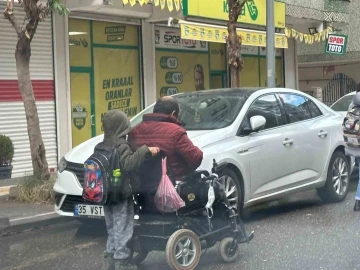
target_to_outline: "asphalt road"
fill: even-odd
[[[290,199],[275,202],[252,209],[246,221],[246,228],[255,231],[255,239],[249,244],[240,245],[240,257],[235,263],[227,265],[222,263],[216,248],[208,250],[203,256],[197,269],[257,269],[274,269],[278,270],[289,269],[294,270],[299,269],[351,270],[360,269],[360,237],[359,233],[360,223],[360,213],[353,213],[354,195],[357,181],[352,181],[351,190],[344,203],[324,205],[313,191],[302,193]],[[69,223],[0,238],[0,269],[27,269],[32,270],[67,269],[101,269],[101,256],[105,242],[104,228],[98,225],[86,230],[77,223]],[[161,270],[169,269],[166,264],[164,252],[153,252],[147,258],[140,269],[154,269]]]

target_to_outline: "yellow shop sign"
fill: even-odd
[[[228,21],[229,15],[227,0],[183,0],[183,16],[191,16],[219,20],[223,20]],[[265,26],[266,24],[266,0],[248,0],[243,7],[242,12],[239,18],[238,22],[242,23]],[[275,1],[274,6],[275,13],[274,15],[275,19],[274,23],[276,28],[285,28],[285,3]]]
[[[228,35],[228,31],[226,27],[217,26],[213,25],[205,25],[194,23],[190,23],[183,21],[179,21],[181,30],[181,39],[187,39],[212,42],[226,43],[226,38]],[[251,30],[239,28],[237,30],[237,34],[242,37],[242,45],[264,47],[266,47],[266,32],[262,31]],[[288,48],[288,41],[285,34],[275,34],[275,48]]]

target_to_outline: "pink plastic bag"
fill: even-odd
[[[185,206],[184,202],[178,194],[167,174],[166,159],[167,161],[166,156],[162,161],[162,177],[158,188],[154,198],[155,203],[156,207],[160,212],[167,213],[171,213],[175,212],[180,208]]]

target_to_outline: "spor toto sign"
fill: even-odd
[[[182,45],[189,48],[196,48],[196,43],[198,42],[194,40],[182,39],[181,38],[179,34],[171,31],[168,31],[164,33],[164,42],[167,44],[178,46],[178,45]]]
[[[156,48],[171,49],[187,50],[196,51],[208,51],[208,44],[207,42],[189,39],[182,39],[180,29],[176,29],[161,27],[155,27],[155,42]]]
[[[326,44],[325,51],[325,53],[330,54],[344,55],[346,51],[347,40],[347,36],[343,35],[329,34],[328,37]]]

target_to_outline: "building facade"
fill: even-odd
[[[66,5],[72,10],[69,18],[54,16],[54,37],[55,67],[58,125],[62,132],[58,134],[58,153],[60,157],[71,148],[90,138],[101,134],[101,115],[110,109],[122,109],[131,117],[163,95],[196,90],[229,87],[228,68],[226,62],[226,43],[182,38],[179,26],[169,27],[169,18],[178,18],[194,26],[201,21],[207,30],[213,27],[226,27],[226,20],[214,23],[217,18],[202,18],[195,16],[184,16],[183,10],[176,11],[175,7],[172,11],[155,6],[151,3],[143,5],[138,3],[133,6],[123,4],[119,1],[113,1],[112,5],[99,1],[67,1]],[[258,46],[243,46],[244,67],[241,74],[241,86],[265,86],[266,72],[265,48]],[[290,41],[287,49],[278,48],[276,58],[276,71],[277,85],[297,88],[295,45]],[[265,25],[238,24],[248,30],[265,31]],[[254,1],[262,11],[260,5],[265,5],[265,0]],[[224,1],[216,1],[222,10]]]
[[[226,47],[224,38],[226,34],[226,0],[213,0],[209,9],[203,8],[198,11],[191,8],[191,0],[183,1],[183,8],[163,8],[150,2],[142,5],[145,1],[138,1],[132,6],[121,1],[85,0],[62,1],[71,10],[70,17],[62,17],[54,14],[52,19],[41,24],[33,42],[33,50],[31,71],[35,94],[39,110],[40,122],[50,167],[55,170],[57,161],[72,148],[93,137],[102,134],[101,117],[107,110],[123,110],[130,118],[162,96],[182,92],[230,87]],[[14,176],[20,176],[27,172],[31,173],[30,151],[26,128],[26,121],[20,96],[1,89],[11,89],[6,85],[11,81],[16,86],[16,80],[13,53],[4,53],[0,50],[0,57],[7,60],[0,62],[0,70],[12,70],[12,74],[1,73],[0,82],[0,134],[9,135],[15,143]],[[243,41],[242,54],[244,65],[241,75],[241,86],[266,86],[265,14],[266,0],[252,0],[245,8],[238,29],[246,37]],[[294,40],[284,38],[284,27],[289,25],[306,24],[302,19],[289,15],[288,4],[278,1],[275,15],[277,27],[276,42],[276,86],[298,89],[297,45]],[[13,45],[8,46],[9,41],[0,42],[0,49],[6,48],[15,49],[16,36],[13,32],[12,39]],[[11,124],[7,117],[6,112],[12,112]],[[212,10],[221,10],[213,15]],[[12,30],[9,24],[7,29]]]
[[[298,45],[299,83],[299,87],[301,91],[311,92],[313,87],[318,87],[322,89],[322,99],[329,106],[342,96],[355,90],[360,80],[360,75],[357,71],[360,67],[360,47],[358,43],[359,34],[357,30],[360,24],[360,20],[358,16],[360,9],[360,5],[359,1],[332,1],[328,0],[322,1],[312,1],[308,0],[300,3],[293,10],[311,9],[311,6],[318,5],[318,13],[311,16],[307,15],[309,21],[311,19],[311,27],[321,29],[326,25],[333,25],[333,33],[348,36],[347,46],[345,55],[331,55],[325,53],[325,41],[310,45],[302,43]],[[301,31],[309,31],[304,26]],[[304,14],[312,14],[308,12]]]

